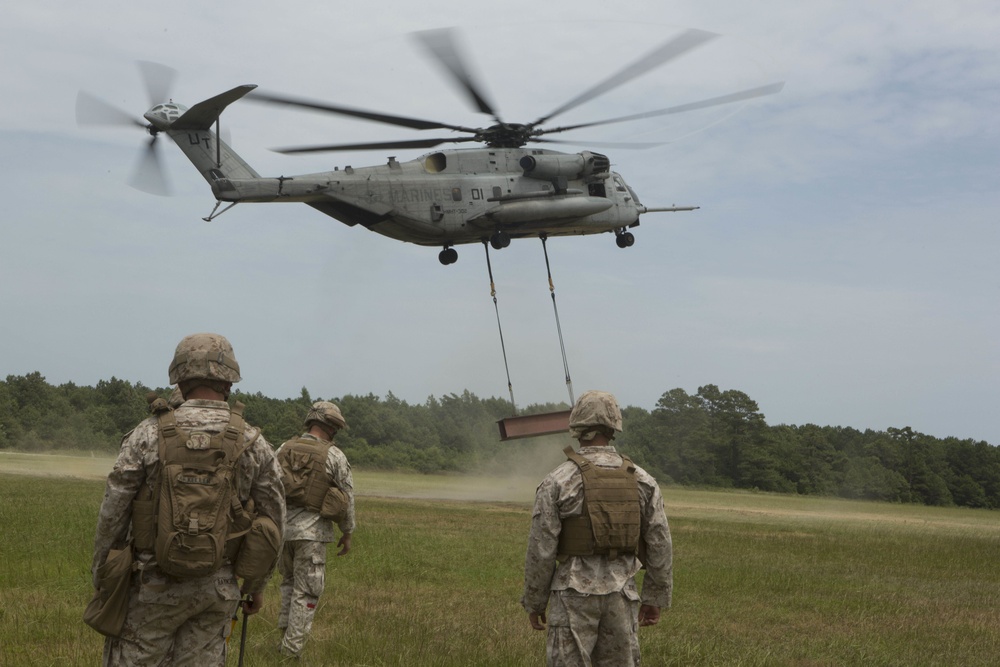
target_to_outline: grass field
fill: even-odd
[[[1000,661],[1000,515],[985,511],[907,506],[733,492],[670,489],[664,491],[675,544],[675,605],[658,626],[640,630],[644,665],[995,665]],[[303,665],[543,665],[544,635],[530,629],[520,605],[523,552],[535,479],[422,476],[357,472],[359,527],[348,558],[329,557],[327,582]],[[0,665],[99,665],[102,638],[81,623],[82,610],[91,593],[89,569],[94,526],[110,459],[33,460],[22,455],[0,453]],[[274,580],[264,611],[249,620],[245,666],[276,664],[278,592]]]

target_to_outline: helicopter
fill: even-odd
[[[505,122],[467,66],[451,28],[414,33],[418,40],[453,80],[477,112],[493,117],[485,127],[472,127],[378,112],[256,90],[256,85],[241,85],[189,107],[173,102],[167,93],[174,70],[152,63],[141,63],[152,106],[141,120],[81,90],[77,98],[77,119],[80,124],[126,124],[141,127],[152,135],[132,185],[155,194],[166,194],[156,146],[159,134],[165,134],[175,142],[208,183],[217,202],[205,220],[209,222],[239,203],[301,202],[350,226],[359,226],[399,241],[440,248],[440,264],[450,265],[458,260],[457,245],[481,242],[499,250],[516,238],[614,233],[618,248],[632,247],[640,217],[646,213],[692,211],[699,206],[647,207],[611,164],[607,155],[589,150],[569,154],[535,145],[568,143],[548,137],[553,134],[730,104],[780,92],[784,83],[775,83],[682,105],[596,121],[562,126],[548,126],[550,120],[677,58],[719,35],[701,30],[687,29],[547,114],[529,123]],[[292,176],[262,177],[220,137],[220,115],[229,105],[244,98],[254,102],[322,112],[417,130],[451,130],[451,136],[380,142],[306,146],[274,149],[281,154],[297,154],[330,151],[436,149],[414,159],[402,161],[391,155],[384,164]],[[444,144],[477,143],[475,148],[438,148]],[[625,148],[647,148],[658,144],[611,144]]]

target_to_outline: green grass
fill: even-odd
[[[670,488],[664,491],[675,544],[675,605],[658,626],[640,630],[644,665],[996,665],[1000,651],[1000,515],[994,512]],[[530,630],[520,604],[524,547],[535,478],[509,480],[397,474],[356,472],[359,526],[350,556],[337,558],[331,545],[327,581],[303,665],[536,665],[544,663],[544,634]],[[81,613],[91,593],[89,569],[94,526],[103,488],[102,480],[0,474],[0,665],[98,665],[103,639],[81,623]],[[249,620],[246,666],[277,664],[277,578],[270,586],[264,611]],[[229,663],[235,665],[240,636],[237,628]]]

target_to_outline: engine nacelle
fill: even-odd
[[[520,159],[519,164],[524,171],[526,177],[560,183],[564,183],[569,180],[586,179],[606,179],[610,173],[610,161],[605,155],[584,151],[575,155],[553,154],[526,155]]]

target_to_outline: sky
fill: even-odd
[[[1000,5],[984,0],[693,1],[620,3],[508,1],[500,5],[442,0],[365,3],[263,2],[80,3],[57,0],[10,6],[0,27],[0,201],[0,377],[39,371],[50,383],[88,385],[113,377],[163,387],[176,343],[190,332],[215,331],[230,338],[243,371],[242,390],[276,397],[392,394],[411,403],[462,391],[508,399],[507,367],[516,406],[569,400],[541,242],[526,238],[491,254],[499,327],[482,245],[460,246],[456,265],[439,265],[438,249],[407,244],[340,223],[302,204],[242,204],[206,224],[215,199],[204,181],[169,140],[159,145],[174,196],[158,197],[128,187],[129,177],[147,138],[139,129],[77,126],[74,104],[81,89],[141,116],[150,107],[136,61],[154,61],[178,70],[171,97],[188,106],[240,84],[255,83],[263,90],[461,125],[488,125],[411,38],[414,31],[454,26],[472,69],[505,120],[529,123],[687,28],[719,34],[702,48],[559,117],[559,123],[591,121],[677,105],[783,80],[781,93],[728,107],[571,133],[567,153],[592,148],[605,154],[647,206],[698,205],[697,212],[644,214],[633,248],[618,249],[611,234],[549,240],[548,249],[573,393],[595,388],[616,393],[620,403],[650,409],[673,387],[693,394],[706,383],[747,393],[771,424],[814,424],[881,430],[891,427],[1000,444],[1000,350],[995,335],[1000,326],[1000,121]],[[420,150],[286,156],[269,150],[280,146],[420,138],[413,130],[240,101],[222,115],[223,129],[235,149],[264,176],[290,175],[418,158]],[[587,142],[650,141],[659,145],[645,150],[597,147]]]

